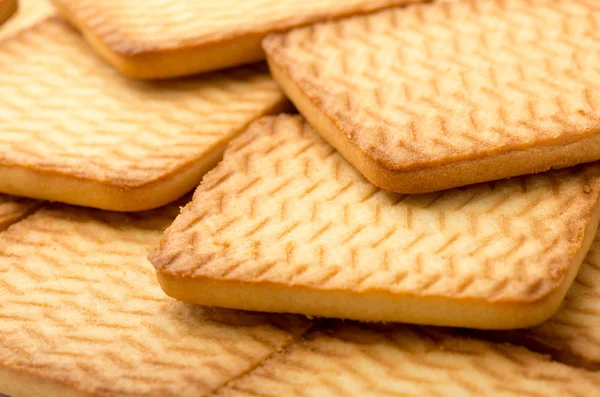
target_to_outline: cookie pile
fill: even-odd
[[[592,396],[600,393],[600,171],[600,7],[593,0],[309,0],[136,1],[30,0],[0,1],[0,55],[0,392],[10,396],[482,396]]]

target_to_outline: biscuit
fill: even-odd
[[[13,16],[13,14],[17,11],[18,7],[18,3],[17,0],[0,0],[0,26]]]
[[[48,0],[20,0],[19,3],[18,11],[0,30],[0,40],[15,34],[15,33],[28,27],[53,14],[54,13],[54,9]]]
[[[458,336],[441,330],[400,325],[372,326],[349,324],[334,324],[324,329],[316,330],[308,334],[305,341],[295,343],[265,362],[261,366],[219,390],[213,397],[255,397],[302,396],[306,397],[395,396],[417,397],[424,396],[449,397],[512,396],[555,397],[596,395],[600,387],[600,378],[597,374],[551,361],[546,357],[512,345],[492,343]]]
[[[267,37],[263,43],[273,75],[309,122],[370,181],[381,188],[403,193],[426,193],[454,187],[571,166],[600,159],[600,65],[594,55],[600,52],[600,31],[597,27],[600,10],[594,2],[587,0],[441,0],[299,29]]]
[[[204,0],[177,2],[161,0],[147,0],[142,3],[132,0],[53,0],[62,15],[79,29],[100,55],[124,74],[131,78],[151,79],[188,75],[261,61],[264,57],[260,41],[269,33],[319,21],[363,13],[420,0],[243,0],[224,0],[220,1]]]
[[[40,206],[41,203],[37,201],[4,195],[0,193],[0,231],[4,230],[14,223],[25,217]]]
[[[552,318],[538,326],[528,329],[518,330],[508,335],[502,333],[484,336],[492,336],[496,339],[502,339],[525,345],[551,354],[556,358],[568,363],[596,370],[600,370],[600,232],[598,232],[592,246],[564,300],[559,310]]]
[[[64,22],[51,17],[4,42],[0,48],[0,140],[0,192],[10,194],[118,211],[136,211],[155,208],[175,200],[197,186],[203,174],[217,163],[228,141],[254,119],[287,106],[287,101],[270,76],[264,65],[256,65],[201,77],[153,83],[133,81],[124,78],[91,53],[84,40]]]
[[[223,161],[204,178],[191,203],[181,213],[150,257],[157,270],[159,280],[167,295],[192,303],[271,312],[295,312],[310,315],[372,321],[389,321],[493,329],[518,328],[540,323],[556,312],[592,242],[599,219],[600,163],[425,195],[404,195],[388,192],[373,186],[300,117],[283,116],[260,118],[228,148]]]
[[[274,352],[289,344],[309,327],[310,322],[302,318],[238,312],[186,305],[166,297],[157,284],[152,266],[145,260],[148,250],[159,241],[164,229],[178,213],[177,205],[153,211],[133,214],[114,213],[70,207],[58,204],[44,208],[0,234],[0,392],[13,396],[44,396],[53,397],[76,396],[204,396],[223,384],[253,368]]]

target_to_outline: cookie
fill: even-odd
[[[600,10],[594,2],[586,0],[441,0],[383,11],[375,14],[315,25],[267,37],[263,43],[273,75],[304,117],[372,183],[382,188],[402,193],[426,193],[476,183],[567,167],[600,159],[600,66],[595,55],[600,52],[600,31],[597,27]]]
[[[56,204],[44,208],[0,234],[0,392],[12,396],[190,396],[208,395],[213,390],[253,368],[306,331],[311,322],[301,318],[237,312],[186,305],[166,297],[158,285],[151,265],[145,260],[148,250],[159,241],[163,231],[178,212],[178,205],[152,211],[133,214],[114,213],[77,208]]]
[[[509,335],[501,333],[492,336],[496,339],[502,339],[525,345],[550,354],[564,362],[596,370],[600,370],[600,283],[600,231],[596,236],[593,244],[563,302],[557,313],[547,321],[536,327],[515,331]]]
[[[175,200],[197,186],[204,173],[216,164],[229,140],[244,129],[254,119],[287,107],[287,101],[270,76],[264,65],[256,65],[200,77],[153,83],[132,81],[124,78],[92,53],[81,36],[64,22],[56,18],[50,18],[5,41],[0,48],[0,132],[0,192],[9,194],[117,211],[137,211],[155,208]]]
[[[512,345],[486,342],[454,335],[440,330],[399,325],[373,326],[350,324],[335,324],[323,329],[316,330],[308,334],[305,341],[295,343],[254,370],[230,383],[218,391],[214,397],[253,397],[258,395],[268,397],[301,395],[307,397],[352,396],[404,396],[409,397],[426,396],[449,397],[510,396],[555,397],[595,395],[600,388],[600,377],[595,373],[553,362],[549,358]]]
[[[142,3],[132,0],[53,0],[63,16],[79,29],[100,55],[124,74],[132,78],[149,79],[175,77],[231,67],[263,60],[265,55],[261,48],[261,40],[269,33],[315,22],[368,12],[388,7],[406,4],[417,0],[244,0],[229,0],[219,1],[203,0],[176,2],[161,0],[146,1]]]
[[[157,270],[159,281],[168,295],[190,303],[271,312],[288,312],[371,321],[400,322],[493,329],[519,328],[540,323],[556,312],[592,242],[599,219],[600,163],[425,195],[403,195],[384,191],[371,184],[300,117],[284,115],[259,119],[229,146],[223,161],[204,178],[191,203],[181,213],[150,257]]]

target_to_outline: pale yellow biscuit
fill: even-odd
[[[600,159],[600,64],[597,56],[600,52],[600,9],[595,2],[587,0],[439,0],[334,22],[315,25],[268,37],[263,44],[274,76],[303,115],[335,147],[368,179],[377,186],[402,193],[421,193],[560,168]]]
[[[378,321],[393,321],[481,328],[511,328],[535,325],[549,318],[558,308],[592,242],[599,219],[600,163],[425,195],[402,195],[380,190],[368,182],[298,115],[261,118],[231,144],[222,162],[204,178],[193,199],[167,231],[159,247],[150,255],[164,291],[177,299],[200,304],[274,312],[295,312],[311,315]]]
[[[318,397],[349,397],[354,396],[377,397],[405,396],[468,397],[492,396],[497,397],[569,397],[596,396],[600,387],[600,374],[570,367],[551,361],[546,357],[512,345],[492,343],[453,335],[439,330],[398,325],[370,327],[351,324],[334,324],[325,329],[309,333],[304,341],[292,345],[243,377],[232,382],[213,395],[217,397],[268,397],[291,396]]]
[[[0,30],[0,39],[4,39],[14,34],[19,31],[24,29],[49,16],[54,13],[54,7],[50,4],[49,0],[20,0],[19,3],[18,11]]]
[[[158,285],[151,265],[145,260],[148,250],[157,243],[164,229],[178,212],[177,204],[165,209],[135,214],[120,214],[53,205],[39,211],[0,234],[0,392],[13,396],[79,397],[88,396],[128,396],[195,397],[210,394],[214,389],[252,369],[276,351],[290,343],[307,329],[310,322],[300,318],[247,313],[197,307],[177,302],[165,296]]]
[[[162,78],[187,75],[260,61],[264,59],[264,53],[261,48],[261,40],[269,33],[319,21],[353,15],[421,0],[219,0],[172,1],[168,0],[146,0],[142,2],[131,0],[53,0],[60,12],[75,26],[80,29],[91,45],[109,62],[125,75],[135,78]]]
[[[278,111],[288,103],[262,64],[194,78],[152,83],[126,80],[93,54],[79,34],[55,17],[39,23],[4,42],[0,47],[0,184],[0,192],[118,211],[136,211],[158,207],[178,198],[197,185],[205,172],[217,163],[228,141],[254,119],[268,113]]]
[[[33,200],[9,196],[0,194],[0,231],[4,230],[14,223],[25,217],[40,206],[40,202]]]
[[[17,11],[18,7],[18,0],[0,0],[0,26],[13,16],[13,14]]]
[[[491,337],[496,340],[502,339],[525,345],[534,349],[552,354],[556,358],[573,365],[583,366],[596,370],[600,370],[600,231],[596,236],[594,242],[560,308],[554,316],[539,326],[528,329],[515,331],[509,334],[502,333],[492,334],[480,334],[480,336]]]

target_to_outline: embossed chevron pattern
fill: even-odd
[[[420,193],[600,160],[600,65],[597,61],[600,51],[600,10],[595,2],[587,0],[439,0],[328,23],[319,24],[268,37],[263,44],[275,77],[311,124],[373,183],[384,188],[404,193]]]
[[[262,38],[270,32],[284,30],[297,26],[414,2],[420,0],[257,0],[227,0],[221,1],[203,0],[176,2],[165,0],[146,0],[143,4],[132,0],[54,0],[55,4],[72,23],[93,38],[90,43],[121,71],[133,77],[154,78],[189,74],[239,65],[264,59],[260,44]]]
[[[32,200],[14,197],[0,194],[0,231],[4,230],[30,213],[40,206],[40,202]]]
[[[0,235],[0,386],[0,392],[15,396],[36,394],[55,397],[67,395],[91,396],[199,396],[208,393],[225,382],[251,369],[275,351],[280,349],[307,329],[308,321],[289,316],[272,316],[189,306],[166,297],[157,284],[152,267],[145,259],[148,249],[157,243],[164,229],[178,212],[177,204],[165,209],[129,215],[79,209],[56,205],[39,211]]]
[[[10,18],[11,18],[16,11],[18,7],[18,3],[17,0],[0,0],[0,26],[4,23]]]
[[[596,236],[593,244],[562,304],[560,310],[549,320],[541,325],[528,330],[516,331],[517,341],[526,344],[533,341],[537,348],[544,348],[558,357],[569,362],[593,368],[600,369],[600,282],[600,231]]]
[[[26,28],[49,16],[54,13],[54,9],[48,0],[20,0],[17,14],[12,17],[0,30],[0,39],[6,38],[12,35],[16,32]]]
[[[64,23],[55,18],[40,23],[3,44],[0,50],[0,141],[0,192],[117,210],[142,210],[173,201],[197,185],[203,173],[216,163],[226,143],[255,118],[278,109],[285,104],[285,98],[263,66],[254,66],[207,76],[159,83],[134,82],[124,79],[92,54],[81,37]]]
[[[501,397],[517,396],[550,397],[595,395],[600,388],[600,376],[596,373],[570,367],[549,360],[545,357],[512,345],[491,343],[452,335],[437,330],[403,326],[362,326],[351,324],[344,325],[336,324],[327,329],[310,333],[305,341],[295,344],[266,362],[262,366],[220,390],[215,396],[239,397],[262,396],[344,397],[357,396],[430,396],[443,397],[491,395]]]
[[[299,116],[262,117],[230,145],[223,161],[205,177],[194,198],[168,230],[159,247],[150,255],[166,292],[176,298],[197,303],[269,311],[288,311],[335,317],[491,328],[505,328],[532,325],[549,317],[557,309],[591,243],[598,221],[599,164],[423,195],[400,195],[380,190],[369,183]]]

